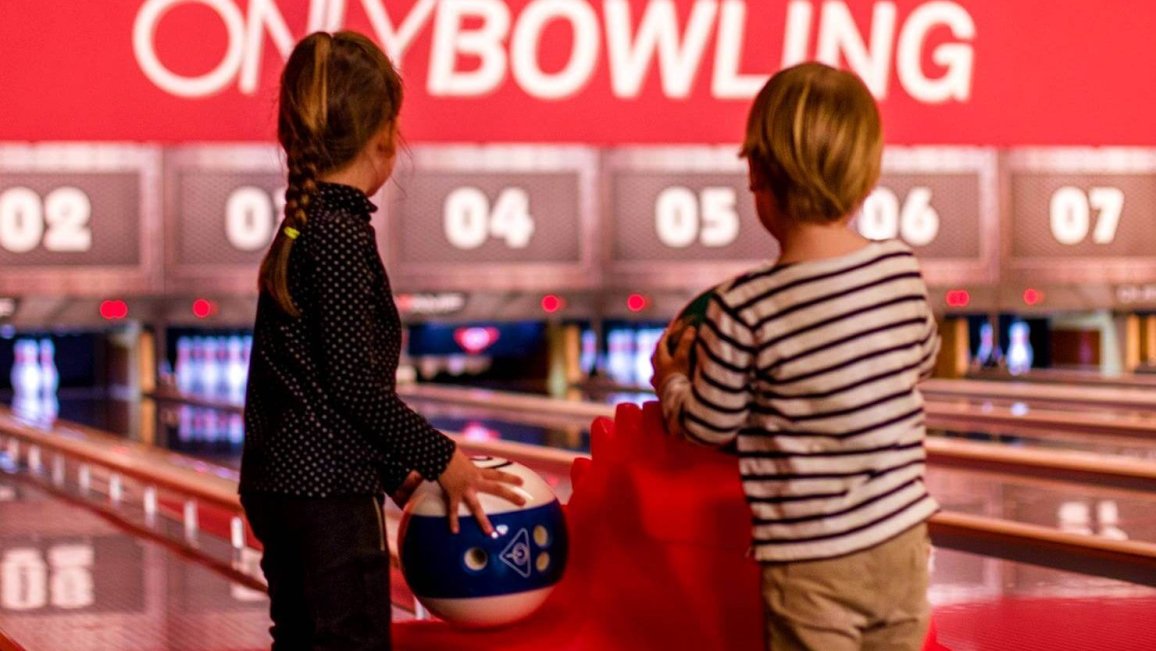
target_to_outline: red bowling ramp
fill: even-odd
[[[749,537],[749,514],[732,457],[666,437],[655,402],[642,409],[634,405],[619,405],[615,421],[599,417],[592,428],[592,460],[579,459],[573,469],[574,491],[568,506],[571,547],[570,568],[543,608],[524,622],[498,630],[469,631],[441,622],[408,622],[395,625],[396,648],[415,651],[472,649],[583,651],[709,649],[741,651],[763,649],[762,618],[758,564],[746,557]],[[924,649],[940,649],[930,638]]]

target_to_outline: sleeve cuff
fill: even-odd
[[[438,441],[429,456],[428,461],[416,469],[427,481],[436,481],[445,470],[457,447],[456,443],[442,432],[435,430]]]
[[[410,472],[400,464],[393,462],[388,462],[383,466],[382,473],[382,482],[383,488],[386,494],[390,494],[397,490],[404,482]]]

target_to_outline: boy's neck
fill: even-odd
[[[778,264],[796,263],[814,261],[844,256],[859,250],[871,242],[848,227],[848,219],[835,222],[825,223],[800,223],[792,225],[784,231],[779,239],[781,249]]]

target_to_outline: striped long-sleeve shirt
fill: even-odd
[[[757,560],[771,562],[828,558],[869,548],[925,520],[939,508],[922,482],[925,467],[923,402],[915,384],[933,370],[940,340],[916,260],[909,248],[897,241],[873,243],[842,257],[755,269],[716,288],[696,341],[694,378],[675,376],[662,388],[664,408],[676,411],[686,437],[715,447],[737,440],[741,477],[752,512],[754,550]]]

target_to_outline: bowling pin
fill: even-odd
[[[188,384],[190,394],[200,394],[203,390],[204,384],[205,362],[205,345],[203,337],[192,337],[190,340],[190,352],[191,368],[189,372],[191,380]]]
[[[204,421],[202,441],[210,443],[215,443],[220,439],[222,432],[220,414],[215,410],[203,410]]]
[[[1093,533],[1091,525],[1091,511],[1089,505],[1079,501],[1069,501],[1059,504],[1058,513],[1059,529],[1064,532],[1088,535]]]
[[[181,405],[179,408],[179,417],[177,433],[178,440],[186,443],[192,440],[195,426],[195,415],[192,407],[188,405]]]
[[[459,377],[465,372],[467,363],[467,357],[464,355],[451,355],[447,357],[446,368],[449,374],[454,377]]]
[[[240,336],[232,336],[227,339],[227,363],[225,376],[227,387],[226,394],[230,402],[239,403],[244,401],[245,384],[248,368],[243,358],[243,342]]]
[[[50,424],[56,420],[59,414],[59,401],[57,393],[45,393],[41,395],[38,410],[38,418],[43,422]]]
[[[244,422],[241,414],[234,413],[229,415],[228,420],[227,438],[230,443],[237,446],[242,445],[244,440]]]
[[[23,395],[37,396],[40,391],[41,380],[40,367],[38,361],[38,346],[36,340],[19,340],[16,345],[20,348],[17,359],[19,370],[18,376],[13,383],[13,390]]]
[[[980,342],[973,363],[974,367],[983,367],[988,366],[993,357],[994,351],[994,329],[990,323],[983,323],[979,328]]]
[[[195,339],[187,337],[179,337],[177,344],[177,357],[175,371],[177,388],[182,393],[190,393],[194,392],[196,366],[193,349]]]
[[[660,340],[664,329],[644,328],[637,331],[636,336],[636,343],[633,358],[634,371],[633,376],[633,384],[644,387],[649,386],[653,371],[651,357],[656,346]]]
[[[621,329],[613,329],[608,334],[607,371],[610,378],[615,382],[621,384],[629,383],[632,372],[632,366],[630,358],[631,334],[629,330]]]
[[[465,372],[471,375],[478,375],[487,371],[492,365],[492,358],[484,356],[472,355],[467,358]]]
[[[1007,369],[1013,375],[1018,375],[1031,370],[1033,359],[1033,352],[1030,342],[1030,329],[1027,323],[1022,321],[1012,323],[1009,330],[1010,338],[1007,355]]]
[[[437,361],[433,356],[421,356],[418,361],[418,373],[420,378],[424,380],[430,380],[435,377],[439,369]]]
[[[14,395],[17,394],[22,394],[22,385],[24,370],[24,348],[22,340],[18,340],[14,342],[13,355],[13,363],[10,372],[10,381]]]
[[[229,354],[229,337],[217,337],[217,364],[219,371],[219,377],[215,395],[222,397],[229,397],[230,385],[229,373],[231,364]]]
[[[21,417],[30,420],[38,420],[40,413],[40,375],[38,357],[38,343],[34,340],[17,340],[15,344],[14,363],[11,376],[13,391],[12,409]]]
[[[59,373],[55,361],[55,349],[54,342],[50,339],[42,339],[39,344],[40,391],[44,397],[57,395],[59,384]]]
[[[596,333],[591,329],[584,329],[581,334],[581,338],[579,364],[581,372],[586,375],[590,375],[593,371],[595,366],[597,353],[597,342]]]
[[[1118,503],[1114,500],[1104,500],[1097,503],[1097,514],[1099,526],[1099,535],[1114,540],[1128,540],[1128,535],[1119,525],[1119,510]]]
[[[245,370],[244,377],[242,384],[242,396],[246,395],[249,375],[249,369],[251,364],[251,360],[253,339],[251,335],[247,335],[242,338],[242,364]]]
[[[222,371],[218,358],[218,342],[216,337],[204,337],[202,341],[203,351],[203,363],[200,373],[200,393],[205,396],[214,396],[218,389],[222,375]]]

